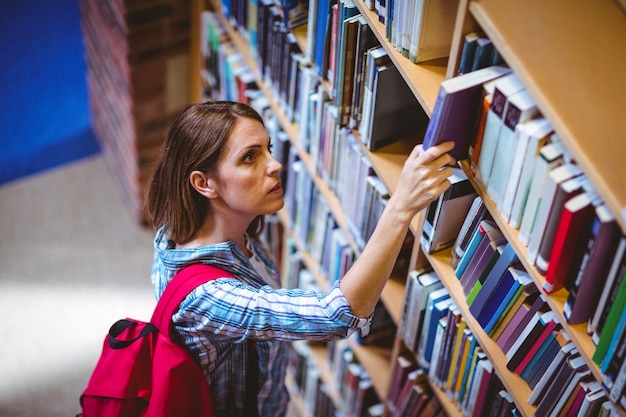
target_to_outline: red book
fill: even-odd
[[[564,287],[569,275],[577,272],[576,264],[580,265],[580,261],[587,242],[580,238],[590,233],[594,210],[590,195],[584,192],[572,198],[565,203],[562,215],[557,230],[543,287],[546,292],[553,293]]]
[[[490,362],[488,361],[481,361],[481,365],[485,367],[480,369],[482,369],[482,376],[480,379],[480,385],[476,397],[474,401],[472,417],[476,417],[481,416],[485,404],[485,400],[488,395],[488,392],[491,385],[491,379],[496,377],[493,373],[493,368]]]

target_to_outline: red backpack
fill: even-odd
[[[83,417],[167,417],[214,416],[214,411],[208,383],[200,368],[183,346],[172,340],[171,318],[181,302],[194,288],[213,279],[233,276],[218,268],[202,264],[195,264],[182,269],[166,288],[159,301],[149,323],[131,319],[121,319],[111,327],[105,340],[100,358],[80,399]]]

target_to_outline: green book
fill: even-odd
[[[605,356],[610,345],[618,323],[624,311],[624,305],[626,305],[626,273],[625,273],[611,308],[610,309],[600,335],[596,349],[592,357],[593,362],[600,366]]]

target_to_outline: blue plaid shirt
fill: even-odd
[[[216,413],[219,417],[242,416],[246,387],[246,371],[248,364],[249,344],[244,342],[248,339],[254,339],[258,357],[259,381],[258,405],[260,417],[285,416],[289,398],[284,382],[288,358],[288,347],[285,342],[301,339],[324,341],[349,337],[357,328],[365,335],[369,328],[370,319],[359,318],[353,315],[347,301],[336,283],[326,292],[280,289],[280,277],[275,265],[263,249],[260,242],[250,240],[249,247],[268,271],[259,274],[245,254],[232,241],[191,249],[175,249],[162,229],[157,232],[154,242],[155,253],[151,276],[157,300],[177,272],[187,265],[199,262],[216,265],[238,278],[220,278],[199,287],[186,298],[173,318],[176,328],[190,352],[201,366],[210,384]]]

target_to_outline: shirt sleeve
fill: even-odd
[[[325,341],[348,337],[358,329],[363,337],[369,332],[371,318],[360,318],[354,315],[337,282],[326,292],[296,289],[274,289],[267,285],[260,288],[254,288],[235,279],[218,279],[199,287],[187,297],[173,318],[179,330],[185,333],[203,333],[205,337],[214,342],[239,342],[251,337],[261,340],[268,339],[289,341],[301,339]]]

